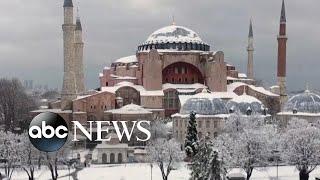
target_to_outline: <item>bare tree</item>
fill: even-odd
[[[38,162],[37,160],[41,159],[42,153],[33,147],[29,139],[27,134],[23,134],[21,140],[23,144],[23,148],[22,146],[20,150],[21,162],[21,168],[27,173],[28,177],[29,180],[33,180],[35,179],[34,175],[35,167],[37,166]]]
[[[0,79],[0,117],[1,119],[4,123],[5,127],[5,131],[13,131],[16,127],[19,124],[23,124],[23,122],[27,122],[29,115],[30,110],[36,109],[35,108],[35,104],[31,97],[26,94],[23,87],[18,79],[10,79],[12,80],[4,79]]]
[[[4,162],[4,173],[8,179],[11,179],[13,173],[15,169],[21,165],[21,149],[23,148],[24,144],[22,141],[22,135],[12,134],[14,133],[0,131],[0,158],[2,162],[3,164]],[[0,175],[1,177],[1,172]]]
[[[52,180],[57,180],[59,176],[58,171],[58,167],[59,165],[63,165],[63,163],[68,157],[70,153],[70,148],[69,144],[66,143],[59,151],[50,153],[46,153],[46,159],[47,167],[49,168],[51,175]]]
[[[258,116],[254,116],[248,117],[246,116],[236,115],[228,119],[226,123],[225,133],[219,136],[215,142],[215,146],[218,150],[220,154],[222,162],[230,169],[237,167],[242,168],[246,172],[247,176],[247,180],[250,179],[254,168],[258,166],[262,166],[267,164],[268,160],[271,155],[274,144],[272,139],[277,132],[276,128],[272,125],[268,125],[264,124],[264,120]]]
[[[282,151],[282,158],[291,164],[294,164],[299,172],[300,180],[309,180],[309,174],[319,165],[320,161],[320,130],[317,126],[312,126],[306,121],[301,119],[291,120],[286,131],[283,136]]]
[[[150,144],[146,147],[151,162],[156,163],[160,170],[162,175],[162,179],[164,180],[168,180],[169,175],[170,173],[173,169],[174,164],[181,161],[182,159],[183,153],[180,151],[179,144],[173,140],[174,139],[168,140],[163,138],[159,138],[150,142]]]

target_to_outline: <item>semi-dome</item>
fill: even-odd
[[[184,51],[196,50],[203,51],[208,51],[210,50],[210,46],[203,42],[201,38],[192,30],[182,26],[171,25],[162,28],[153,32],[143,44],[138,47],[138,51],[146,51],[152,49],[160,49]]]
[[[262,114],[262,113],[266,114],[266,110],[262,102],[254,97],[252,96],[250,96],[245,93],[241,95],[234,98],[229,101],[226,105],[230,113],[231,112],[239,112],[243,114],[247,114],[248,115],[254,113]]]
[[[306,91],[300,94],[298,94],[290,98],[284,107],[284,111],[289,112],[294,112],[313,113],[320,113],[320,96],[307,90]]]
[[[181,114],[190,114],[192,111],[198,114],[203,115],[209,115],[226,114],[228,113],[227,109],[224,103],[221,99],[217,99],[201,98],[190,98],[185,102],[180,111]]]

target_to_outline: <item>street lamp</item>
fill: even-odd
[[[272,152],[274,156],[275,159],[276,157],[276,168],[277,180],[278,180],[278,169],[279,163],[278,165],[279,157],[279,150],[276,149],[272,151]]]
[[[151,180],[152,180],[152,171],[153,165],[154,164],[150,163],[151,173]]]

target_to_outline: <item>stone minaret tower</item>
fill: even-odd
[[[74,53],[74,49],[75,29],[76,27],[73,22],[73,5],[72,0],[65,0],[64,3],[64,23],[62,26],[63,31],[64,63],[64,67],[63,84],[61,96],[61,109],[64,110],[71,110],[72,108],[72,100],[76,98],[77,93],[76,76],[75,72]]]
[[[254,50],[253,43],[253,34],[252,21],[250,20],[249,32],[248,39],[248,45],[247,50],[248,54],[247,71],[247,75],[249,79],[254,79],[253,66],[253,54]]]
[[[82,40],[82,27],[80,19],[79,12],[76,20],[75,37],[75,42],[74,46],[75,50],[75,72],[76,78],[77,92],[79,93],[83,93],[85,90],[84,79],[83,60],[83,52],[84,44]]]
[[[286,83],[286,50],[287,38],[288,40],[286,33],[286,20],[285,5],[284,0],[282,2],[281,16],[280,19],[280,26],[278,38],[277,37],[278,43],[278,67],[277,74],[280,97],[280,101],[282,107],[287,100]]]

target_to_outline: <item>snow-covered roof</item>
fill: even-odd
[[[286,111],[284,112],[280,112],[276,115],[281,115],[296,116],[303,116],[316,117],[320,117],[320,113],[313,113],[301,112],[293,113],[293,111]]]
[[[233,92],[212,92],[210,93],[202,92],[194,95],[179,95],[179,98],[181,106],[183,106],[183,105],[188,99],[193,98],[206,98],[211,100],[216,99],[231,99],[238,96],[238,95]]]
[[[144,44],[151,44],[172,42],[176,42],[176,43],[180,42],[185,43],[183,42],[191,43],[189,42],[196,43],[204,43],[197,33],[194,32],[194,31],[182,26],[170,25],[157,30],[151,34],[145,42]]]
[[[118,58],[115,62],[114,60],[114,63],[124,63],[125,64],[138,62],[136,55],[130,55],[132,56],[123,57],[119,59]]]
[[[241,86],[248,86],[248,84],[241,82],[233,82],[235,83],[228,84],[227,87],[227,91],[230,92],[234,92],[235,89]]]
[[[248,95],[245,93],[239,96],[234,97],[231,101],[238,103],[252,103],[256,102],[262,104],[262,102],[256,98],[252,96]]]
[[[136,77],[128,76],[120,76],[112,74],[110,76],[115,79],[118,80],[133,80],[138,79]]]
[[[102,144],[98,144],[96,147],[96,149],[127,149],[129,148],[128,144],[121,143],[117,144],[113,144],[101,143]]]
[[[49,112],[61,114],[64,113],[72,113],[72,110],[68,110],[54,109],[41,109],[32,111],[30,112],[34,113],[38,113]]]
[[[236,89],[241,86],[247,86],[253,90],[258,92],[269,96],[273,96],[276,97],[280,95],[275,94],[270,91],[267,90],[263,87],[258,87],[253,85],[249,85],[245,83],[241,82],[235,82],[233,83],[232,83],[228,85],[227,86],[227,91],[230,92],[234,92],[235,90]]]
[[[247,78],[247,75],[244,73],[238,73],[238,77],[241,78]]]
[[[152,112],[148,110],[147,110],[140,106],[135,104],[129,104],[125,106],[124,106],[119,109],[114,109],[106,111],[106,112],[114,114],[151,114]]]
[[[188,90],[186,89],[193,90],[194,90],[206,88],[208,87],[204,85],[199,83],[191,84],[177,84],[165,83],[167,84],[163,84],[162,87],[163,90],[170,89],[181,89]]]
[[[262,87],[258,87],[251,85],[249,85],[250,88],[256,91],[269,96],[280,96],[276,94],[275,94],[270,91],[269,91]]]
[[[134,149],[134,154],[147,154],[147,151],[144,149]]]
[[[116,84],[113,86],[101,87],[101,91],[103,92],[107,92],[106,91],[111,93],[115,93],[119,88],[129,86],[127,87],[131,87],[135,89],[140,92],[140,91],[144,91],[145,89],[144,90],[143,86],[139,85],[135,85],[134,83],[126,81],[121,81],[123,82],[120,82]]]
[[[227,118],[231,115],[229,114],[224,114],[208,115],[196,114],[196,118]],[[188,114],[184,114],[176,113],[170,116],[172,117],[176,117],[185,118],[189,118],[190,115]]]
[[[164,96],[164,94],[162,90],[149,91],[145,90],[143,91],[141,91],[140,94],[142,96]]]

